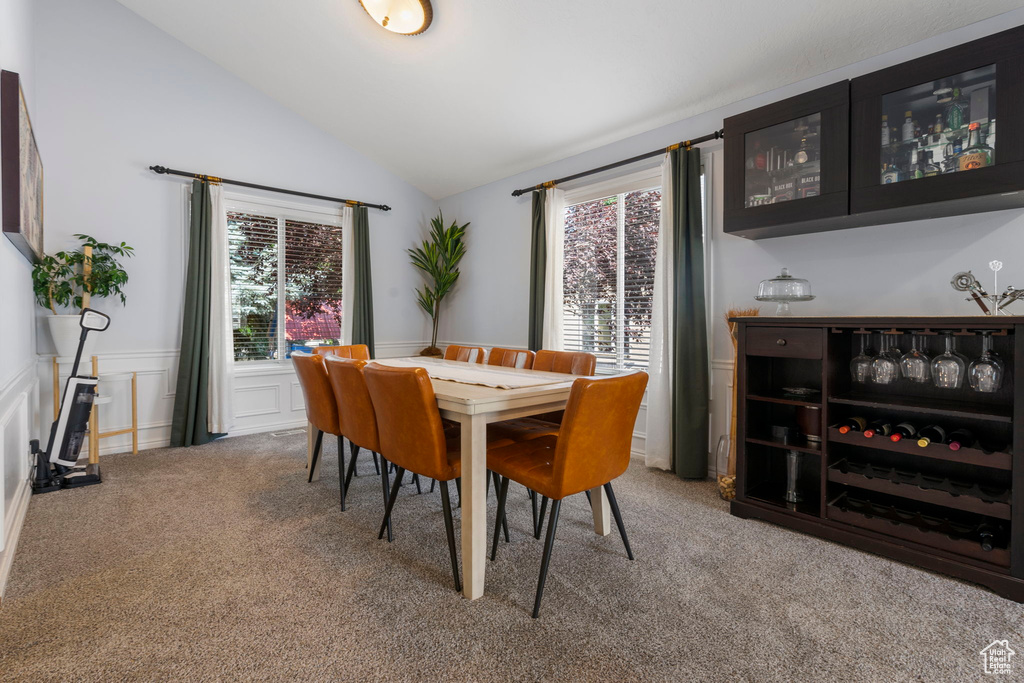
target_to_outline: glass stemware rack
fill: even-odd
[[[1024,379],[1019,378],[1017,358],[1024,358],[1024,319],[972,317],[782,318],[736,317],[739,328],[736,498],[731,505],[732,515],[758,518],[987,586],[1003,596],[1024,603]]]

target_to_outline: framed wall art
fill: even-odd
[[[31,125],[18,73],[0,70],[0,178],[2,182],[2,231],[32,263],[43,256],[43,168]]]

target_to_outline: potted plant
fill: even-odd
[[[465,253],[466,249],[463,239],[469,223],[460,226],[454,221],[446,229],[443,214],[439,212],[439,215],[431,220],[430,238],[423,241],[422,246],[408,250],[413,264],[423,272],[427,282],[422,289],[417,289],[418,303],[432,320],[432,335],[430,345],[420,353],[425,356],[442,356],[442,351],[436,347],[441,303],[456,283],[460,274],[458,265]]]
[[[127,301],[122,289],[128,280],[128,275],[117,257],[131,257],[135,249],[123,242],[119,245],[100,242],[87,235],[75,234],[82,244],[78,251],[62,251],[52,255],[46,255],[35,264],[32,275],[34,293],[38,303],[51,311],[52,315],[47,319],[58,357],[75,356],[81,331],[79,325],[80,310],[83,306],[83,295],[100,298],[118,296],[123,304]],[[72,313],[61,313],[68,310],[77,311]]]

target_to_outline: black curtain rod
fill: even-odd
[[[392,208],[387,205],[370,203],[302,192],[218,177],[173,169],[157,165],[148,167],[156,173],[174,175],[227,184],[297,196],[341,203],[352,206],[363,206],[389,212]]]
[[[666,148],[662,148],[633,157],[551,181],[545,182],[535,186],[516,190],[512,192],[512,197],[518,197],[528,192],[541,190],[580,178],[634,163],[643,160],[654,157],[680,147],[687,148],[700,143],[724,138],[725,133],[723,128],[710,134],[676,144]]]

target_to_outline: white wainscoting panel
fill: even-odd
[[[4,386],[0,386],[0,490],[4,493],[0,510],[0,598],[3,593],[30,497],[29,479],[31,468],[31,452],[28,442],[38,434],[35,428],[38,402],[38,384],[34,364],[30,361]]]

